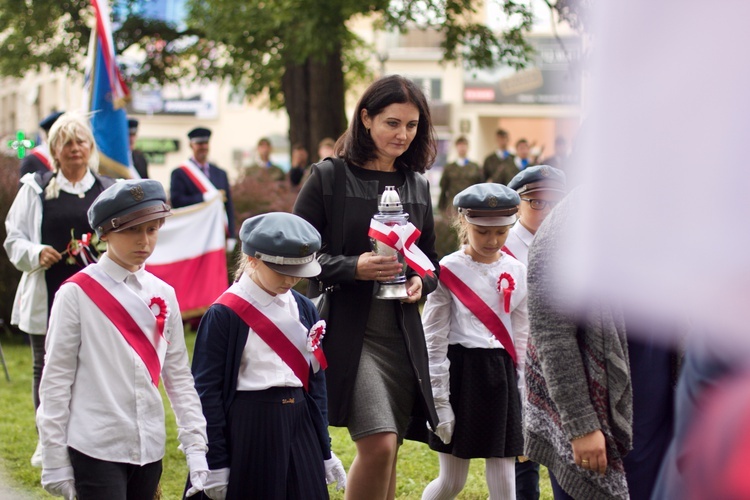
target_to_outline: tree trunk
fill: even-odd
[[[289,118],[289,137],[291,146],[297,143],[303,144],[309,153],[311,163],[317,160],[317,145],[323,138],[330,137],[336,140],[346,128],[344,79],[340,47],[335,52],[321,60],[310,58],[300,65],[287,64],[282,83],[285,99],[285,105]]]

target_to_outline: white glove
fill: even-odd
[[[209,470],[204,451],[193,451],[187,450],[186,455],[189,471],[189,475],[191,484],[191,488],[186,493],[187,497],[194,495],[200,491],[204,490],[204,486],[209,474]]]
[[[452,435],[454,431],[455,423],[455,416],[449,401],[435,403],[436,410],[439,422],[434,432],[444,444],[449,444],[452,439]]]
[[[339,458],[331,451],[331,458],[324,461],[326,481],[326,484],[331,484],[336,483],[336,491],[345,489],[347,477],[346,472]]]
[[[41,476],[41,483],[44,489],[53,496],[61,496],[68,500],[74,500],[76,496],[73,468],[71,465],[64,467],[51,469],[43,468]]]
[[[212,500],[225,500],[227,492],[229,478],[230,472],[230,468],[224,468],[220,469],[209,471],[208,477],[204,485],[204,494]]]
[[[237,240],[234,238],[227,238],[226,243],[226,252],[230,253],[234,252],[235,246],[236,248]]]

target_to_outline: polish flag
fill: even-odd
[[[224,206],[220,197],[215,197],[211,201],[172,210],[173,215],[167,218],[164,225],[159,232],[158,243],[146,266],[147,270],[163,280],[175,289],[183,319],[200,316],[228,287],[224,222]]]

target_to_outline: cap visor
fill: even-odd
[[[565,190],[561,188],[545,186],[540,187],[536,187],[525,191],[518,191],[519,194],[525,194],[537,192],[542,191],[554,192],[559,193],[566,194]]]
[[[270,263],[264,261],[264,264],[271,269],[283,275],[301,278],[311,278],[319,275],[321,271],[321,267],[317,260],[313,259],[310,263],[295,265],[283,265]]]
[[[517,219],[516,213],[512,215],[508,216],[489,217],[465,216],[466,220],[471,224],[479,226],[490,226],[494,227],[501,226],[506,226],[514,224]]]
[[[192,143],[197,143],[195,144],[205,143],[209,142],[210,138],[206,137],[202,137],[198,138],[194,138],[189,141]]]
[[[150,221],[171,216],[172,215],[171,211],[165,211],[163,212],[157,212],[145,215],[142,217],[137,218],[122,225],[115,229],[112,229],[111,232],[119,232],[128,228]]]

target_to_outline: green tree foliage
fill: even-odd
[[[120,52],[135,46],[142,61],[124,72],[134,83],[164,83],[186,78],[229,82],[250,98],[262,97],[272,108],[285,108],[290,116],[290,142],[301,142],[313,153],[318,141],[327,136],[337,137],[345,129],[344,90],[356,80],[369,77],[365,62],[371,58],[373,48],[369,47],[348,28],[347,21],[360,16],[371,16],[380,28],[391,30],[431,29],[441,33],[444,61],[462,61],[470,67],[485,68],[503,64],[519,68],[527,62],[531,49],[524,38],[533,21],[533,14],[526,0],[486,0],[500,3],[510,23],[504,33],[495,33],[477,19],[476,13],[481,4],[475,0],[209,0],[188,0],[188,18],[186,27],[177,27],[160,21],[148,20],[139,15],[148,0],[115,0],[113,7],[116,44]],[[88,42],[92,15],[88,0],[0,0],[0,76],[22,76],[25,71],[43,66],[80,71]],[[548,6],[576,26],[583,25],[578,6],[594,0],[545,0]]]

